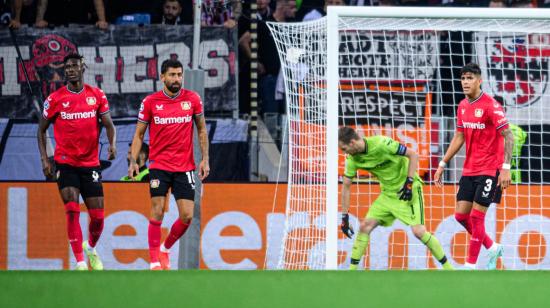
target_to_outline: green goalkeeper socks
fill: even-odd
[[[358,233],[355,240],[352,251],[351,256],[350,270],[356,270],[358,267],[361,258],[365,252],[368,245],[369,239],[369,235],[365,233]]]
[[[454,269],[453,267],[447,259],[445,255],[441,245],[437,238],[430,233],[429,232],[425,232],[421,239],[422,243],[424,243],[429,249],[434,257],[441,263],[443,268],[447,270],[451,270]]]

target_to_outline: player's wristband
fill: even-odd
[[[511,169],[511,165],[507,163],[503,163],[502,165],[502,169],[505,170],[509,170]]]
[[[439,167],[445,168],[447,165],[447,163],[442,160],[442,161],[439,162]]]

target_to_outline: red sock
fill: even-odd
[[[101,235],[103,229],[104,223],[104,209],[89,209],[88,212],[90,217],[89,230],[89,237],[88,242],[91,247],[95,247]]]
[[[472,209],[470,216],[471,220],[472,230],[472,235],[470,241],[467,262],[471,264],[476,264],[483,240],[485,236],[485,224],[484,226],[485,213],[482,212],[475,209]]]
[[[164,242],[164,247],[168,249],[170,249],[173,245],[186,231],[191,223],[191,219],[188,223],[184,223],[179,217],[174,223],[171,228],[170,232],[168,236]]]
[[[472,234],[472,230],[470,218],[470,214],[456,213],[455,214],[455,218],[467,231],[470,235]],[[482,245],[487,249],[488,249],[493,245],[493,241],[485,232],[485,234]]]
[[[148,238],[150,257],[150,263],[155,263],[159,262],[159,252],[161,236],[161,221],[157,221],[153,219],[149,220],[148,234]]]
[[[84,261],[84,257],[82,247],[82,242],[83,240],[82,233],[79,221],[80,211],[80,205],[76,202],[69,202],[65,204],[67,225],[67,231],[68,237],[72,250],[77,262]]]

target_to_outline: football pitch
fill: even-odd
[[[132,271],[78,272],[66,271],[0,271],[0,306],[5,307],[207,307],[406,307],[550,307],[550,271],[457,271],[453,272],[439,271],[361,271],[357,272],[339,271],[221,271],[188,270],[166,272]]]

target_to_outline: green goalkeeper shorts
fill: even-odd
[[[399,194],[396,192],[382,192],[370,207],[370,208],[366,216],[367,219],[375,219],[383,226],[387,227],[392,225],[396,218],[398,219],[407,226],[424,225],[424,204],[422,188],[422,184],[420,180],[415,180],[413,184],[413,190],[412,199],[409,201],[403,201],[399,199]]]

